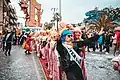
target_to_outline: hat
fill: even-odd
[[[76,27],[75,26],[74,31],[77,31],[81,33],[80,27]]]
[[[72,34],[72,31],[70,30],[63,30],[63,32],[61,34],[60,40],[63,42],[65,42],[65,36],[69,34]]]

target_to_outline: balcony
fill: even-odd
[[[14,24],[17,24],[17,21],[15,20],[13,20]]]
[[[5,0],[6,2],[11,3],[11,1],[9,0]]]
[[[10,19],[9,22],[10,25],[17,25],[17,21],[14,19]]]
[[[13,14],[13,19],[16,20],[17,20],[17,18],[16,14]]]
[[[16,14],[16,10],[17,9],[13,8],[13,14]]]
[[[12,8],[13,9],[11,4],[10,6],[9,4],[9,12],[12,12]]]
[[[14,17],[13,13],[10,12],[9,14],[11,15],[9,17],[13,19]]]
[[[12,5],[9,5],[9,12],[13,12],[11,13],[16,14],[16,12],[15,8],[12,7]]]
[[[9,22],[9,18],[10,17],[6,16],[4,18],[5,21]]]
[[[17,22],[18,18],[16,14],[14,19],[15,19]]]
[[[13,25],[13,20],[11,18],[9,21],[10,25]]]
[[[10,0],[3,0],[5,6],[7,10],[9,10],[9,6],[8,5],[10,2]]]
[[[9,14],[9,16],[12,20],[13,19],[17,20],[17,15],[12,13],[11,11]]]

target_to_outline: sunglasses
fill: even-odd
[[[72,37],[72,35],[67,35],[68,37]]]

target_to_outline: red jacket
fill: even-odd
[[[120,31],[116,31],[115,33],[117,37],[116,38],[116,43],[119,44],[120,44]]]

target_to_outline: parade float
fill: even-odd
[[[95,9],[87,12],[86,13],[85,15],[88,17],[84,19],[84,21],[87,25],[88,23],[88,27],[89,25],[91,30],[93,29],[99,31],[101,27],[105,27],[104,28],[105,31],[114,30],[115,28],[116,27],[120,25],[120,13],[119,15],[120,9],[118,8],[107,7],[105,8],[100,10],[96,7]]]
[[[94,30],[99,31],[100,28],[103,27],[105,32],[107,32],[112,31],[110,32],[114,33],[115,36],[113,38],[113,43],[115,48],[114,52],[114,56],[115,56],[112,60],[113,69],[119,72],[120,74],[120,8],[115,8],[109,7],[109,8],[107,7],[101,10],[98,10],[98,8],[94,8],[96,9],[90,11],[85,14],[87,17],[88,18],[84,19],[84,21],[87,25],[88,24],[90,30]]]

